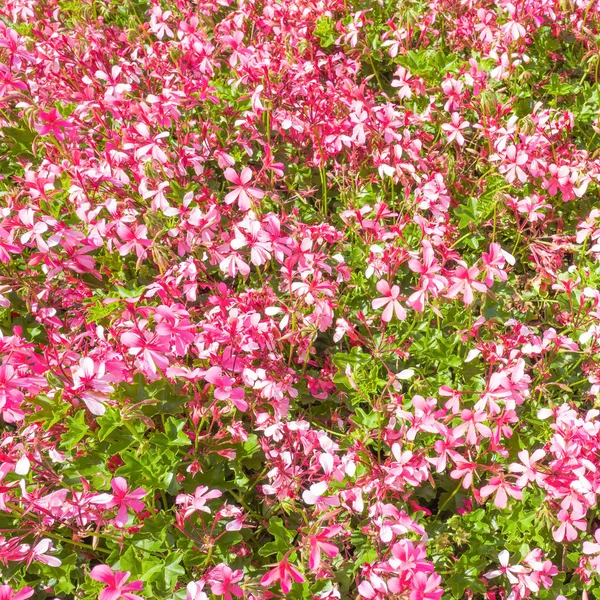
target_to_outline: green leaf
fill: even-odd
[[[315,24],[314,35],[320,39],[320,44],[322,48],[326,48],[334,43],[336,38],[335,33],[335,23],[332,18],[326,15],[322,15],[316,20]]]
[[[355,407],[356,414],[351,418],[354,422],[367,428],[371,430],[378,429],[380,422],[380,415],[376,412],[366,413],[363,409],[359,407]]]
[[[291,543],[295,536],[295,532],[290,531],[286,529],[281,518],[277,517],[273,517],[267,530],[274,536],[276,542],[282,543],[288,547],[288,550]]]
[[[62,401],[62,390],[59,390],[51,400],[46,395],[40,395],[35,398],[34,404],[42,408],[29,417],[34,422],[42,422],[43,430],[48,431],[54,425],[65,420],[67,414],[71,407],[69,403]]]
[[[178,553],[171,553],[161,564],[161,577],[156,582],[160,591],[164,593],[171,593],[180,579],[185,575],[185,570],[180,564],[183,559],[183,555]]]
[[[191,444],[190,438],[184,433],[185,420],[178,420],[173,417],[169,417],[165,424],[164,433],[159,433],[152,436],[151,441],[154,444],[167,447],[174,446],[187,446]]]
[[[117,408],[108,406],[104,415],[97,417],[97,422],[100,426],[97,435],[99,441],[104,441],[111,437],[115,439],[123,434],[112,436],[110,435],[124,424],[120,413]]]
[[[86,412],[85,410],[79,410],[74,417],[67,417],[66,421],[67,431],[61,436],[61,447],[67,450],[71,450],[88,434],[90,430],[88,426],[85,422]]]
[[[280,544],[273,542],[268,542],[268,543],[261,545],[258,551],[258,555],[265,557],[270,556],[277,553],[280,547]]]
[[[140,298],[146,289],[146,286],[137,287],[133,286],[131,290],[120,286],[116,286],[116,289],[120,297],[126,299],[135,299]]]
[[[372,359],[370,355],[362,352],[362,350],[358,347],[353,347],[350,353],[336,353],[333,357],[333,362],[339,369],[343,371],[347,365],[356,366],[363,365],[367,365]]]
[[[29,128],[25,121],[21,119],[18,127],[4,127],[0,128],[1,131],[10,148],[10,153],[16,156],[25,154],[33,157],[32,146],[37,134]]]
[[[86,321],[89,323],[100,321],[109,316],[121,308],[121,302],[112,302],[108,304],[104,304],[98,300],[97,302],[86,309],[87,314]]]

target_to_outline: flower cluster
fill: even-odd
[[[0,600],[72,598],[195,600],[246,598],[456,600],[578,599],[597,592],[600,581],[600,236],[599,2],[592,0],[377,0],[179,0],[4,1],[0,7],[0,573]]]

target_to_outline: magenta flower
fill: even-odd
[[[38,132],[41,136],[45,136],[51,134],[58,140],[60,141],[64,140],[64,135],[62,129],[72,127],[72,124],[68,121],[62,118],[56,108],[53,108],[48,112],[41,110],[39,114],[42,121],[42,125],[38,125],[36,128]]]
[[[136,580],[126,584],[131,572],[126,572],[114,571],[106,565],[97,565],[91,570],[90,577],[96,581],[104,583],[108,586],[100,592],[99,600],[144,600],[139,596],[129,592],[139,591],[143,589],[143,585],[142,581]]]
[[[281,589],[284,594],[288,594],[290,592],[292,585],[292,580],[298,583],[302,583],[306,580],[300,572],[288,562],[287,558],[284,558],[277,566],[266,573],[261,579],[260,584],[266,587],[269,587],[278,581],[280,582]]]
[[[118,507],[118,512],[114,522],[120,527],[124,527],[128,520],[128,508],[130,508],[136,513],[140,512],[145,507],[145,503],[139,499],[146,495],[146,491],[140,487],[131,492],[127,485],[126,479],[122,477],[117,477],[112,480],[111,485],[113,492],[112,500],[106,507]]]
[[[17,592],[14,592],[10,585],[0,585],[0,600],[25,600],[33,595],[34,589],[30,587],[26,586],[22,588]]]
[[[342,527],[338,525],[333,526],[324,528],[318,533],[309,538],[310,548],[309,567],[312,571],[316,571],[319,569],[321,562],[321,551],[333,558],[339,553],[339,548],[328,540],[342,531]]]
[[[239,598],[243,596],[243,592],[241,587],[236,583],[243,579],[243,572],[240,570],[232,570],[227,564],[219,564],[209,573],[209,582],[213,595],[222,595],[225,600],[232,600],[232,595]]]
[[[485,292],[487,288],[485,284],[476,280],[480,272],[478,268],[474,266],[469,268],[460,265],[454,272],[451,277],[451,284],[446,296],[448,298],[454,298],[462,294],[464,303],[468,305],[472,304],[474,297],[473,291]]]
[[[428,575],[422,572],[416,572],[411,583],[412,589],[409,596],[410,600],[439,600],[443,594],[443,590],[440,586],[441,582],[441,577],[435,573]]]

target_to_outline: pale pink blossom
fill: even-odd
[[[462,121],[460,116],[457,112],[453,112],[451,118],[451,123],[444,123],[441,127],[447,134],[449,143],[456,141],[459,146],[463,145],[465,141],[462,132],[470,126],[469,121]]]
[[[372,308],[377,309],[385,307],[384,311],[381,318],[386,323],[392,320],[394,313],[397,319],[403,321],[406,317],[406,311],[403,307],[398,299],[400,295],[400,289],[396,284],[390,288],[389,284],[384,280],[380,280],[376,286],[377,289],[384,297],[374,299],[372,302]]]
[[[222,492],[218,490],[211,490],[206,486],[200,486],[196,488],[193,496],[186,494],[179,494],[176,498],[176,503],[184,508],[184,517],[186,518],[198,511],[205,512],[211,514],[211,509],[206,504],[208,500],[214,499],[222,496]]]
[[[252,179],[252,173],[251,169],[247,167],[243,168],[239,175],[233,168],[230,167],[225,170],[224,175],[227,180],[237,186],[225,196],[225,203],[230,204],[237,201],[239,209],[243,211],[250,210],[252,199],[260,200],[265,196],[264,192],[257,188],[249,185]]]

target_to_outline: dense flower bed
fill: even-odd
[[[408,600],[600,598],[600,199],[600,2],[596,0],[170,0],[2,0],[0,15],[0,569],[0,599],[55,598],[90,600],[279,598]]]

